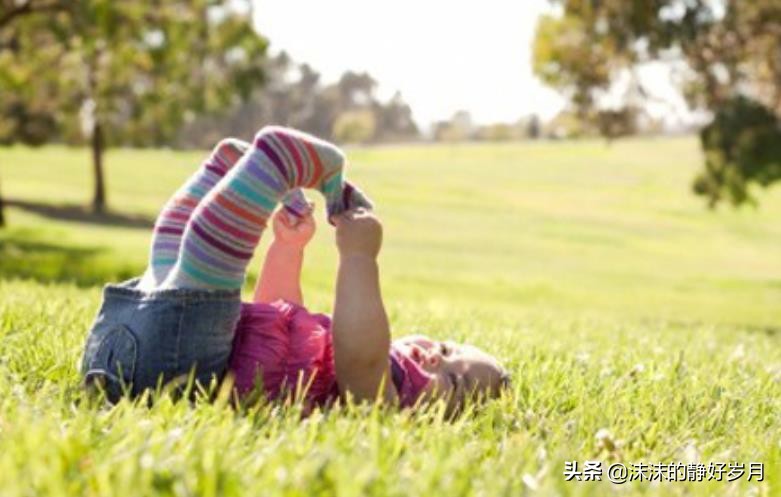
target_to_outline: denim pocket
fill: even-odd
[[[138,356],[138,345],[136,336],[126,327],[122,325],[112,325],[102,337],[93,335],[92,339],[98,340],[94,345],[88,344],[87,351],[84,360],[84,380],[86,386],[102,388],[105,392],[108,400],[116,403],[124,393],[132,388]],[[100,332],[96,329],[93,333],[96,335]]]

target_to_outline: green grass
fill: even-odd
[[[112,409],[86,404],[78,388],[77,364],[86,331],[99,303],[100,284],[142,271],[150,233],[145,224],[202,157],[202,153],[116,150],[106,157],[112,222],[89,217],[73,206],[87,203],[90,182],[87,151],[56,147],[0,149],[3,195],[22,203],[8,209],[9,228],[0,232],[0,495],[495,495],[781,495],[781,190],[763,192],[759,209],[707,211],[688,187],[702,160],[695,139],[630,140],[607,147],[601,142],[395,147],[350,150],[350,177],[371,194],[385,223],[385,246],[381,257],[383,288],[395,335],[421,333],[470,341],[501,357],[513,374],[512,393],[453,423],[442,421],[436,411],[413,414],[364,408],[321,412],[302,421],[295,407],[268,406],[237,413],[221,403],[176,404],[163,400],[150,409],[125,402]],[[564,460],[614,462],[765,462],[765,482],[648,483],[564,482]],[[307,256],[304,278],[305,298],[314,310],[329,310],[336,262],[329,227],[323,222]],[[595,438],[601,428],[611,433],[607,444]]]

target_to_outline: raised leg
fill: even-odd
[[[183,234],[193,212],[201,200],[227,173],[251,145],[246,142],[228,137],[217,144],[210,155],[164,206],[156,221],[151,246],[149,264],[139,287],[150,289],[157,287],[164,281],[177,260]]]
[[[175,264],[162,284],[163,288],[240,288],[243,284],[247,265],[265,227],[268,218],[278,203],[290,190],[300,187],[317,188],[326,198],[329,216],[355,206],[372,206],[362,193],[344,181],[343,171],[345,160],[344,155],[335,145],[296,130],[278,127],[267,127],[259,131],[252,145],[236,164],[202,200],[193,213],[184,231],[181,248]]]

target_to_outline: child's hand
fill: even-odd
[[[302,217],[298,217],[291,214],[283,208],[278,210],[273,217],[273,228],[275,237],[275,241],[298,248],[302,248],[307,245],[315,233],[316,227],[313,215],[314,204],[310,204],[310,208],[306,214]]]
[[[382,242],[382,226],[380,221],[372,212],[362,208],[357,208],[332,217],[336,228],[336,243],[341,256],[354,255],[361,255],[376,258],[379,253]]]

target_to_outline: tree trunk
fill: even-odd
[[[4,227],[5,226],[4,207],[4,203],[2,195],[2,191],[0,189],[0,228]]]
[[[100,123],[96,122],[93,129],[91,140],[92,157],[93,161],[94,182],[94,186],[92,207],[94,212],[101,212],[105,211],[106,205],[105,189],[103,169],[103,162],[104,142],[103,131]]]

